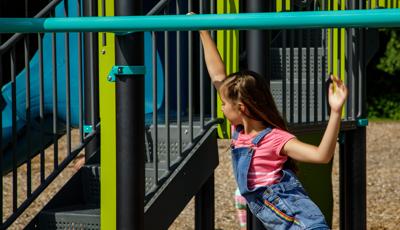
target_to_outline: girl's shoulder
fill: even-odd
[[[279,128],[273,128],[269,134],[264,137],[264,143],[267,142],[271,142],[275,143],[279,145],[282,143],[285,143],[296,136],[287,131]]]
[[[292,134],[288,131],[278,128],[272,128],[271,132],[270,133],[271,136],[295,136]]]
[[[269,134],[264,137],[264,140],[262,140],[261,145],[265,147],[266,148],[268,148],[277,155],[281,156],[281,151],[284,145],[290,140],[296,137],[288,131],[277,128],[273,128]]]

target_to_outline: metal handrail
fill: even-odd
[[[43,34],[37,34],[38,44],[37,54],[38,60],[38,67],[39,73],[37,73],[39,93],[38,98],[38,109],[40,110],[39,121],[35,121],[31,116],[32,110],[31,91],[32,85],[31,76],[34,63],[29,55],[29,39],[27,35],[18,33],[12,36],[0,46],[0,59],[5,60],[9,52],[11,68],[11,94],[10,98],[12,105],[12,143],[3,147],[12,154],[12,209],[9,216],[4,216],[3,204],[3,199],[0,199],[0,217],[4,217],[0,224],[0,229],[8,228],[51,183],[89,143],[93,143],[93,140],[99,136],[99,125],[93,121],[92,126],[92,132],[83,133],[83,104],[82,63],[82,46],[80,41],[77,46],[77,59],[78,63],[77,70],[79,80],[77,84],[78,89],[76,89],[79,99],[79,132],[80,137],[79,142],[71,146],[71,119],[70,115],[71,111],[70,93],[69,78],[71,74],[69,68],[69,35],[65,36],[65,44],[66,67],[65,78],[67,85],[65,90],[66,94],[66,132],[67,152],[66,157],[59,161],[58,150],[58,140],[64,132],[60,132],[58,125],[60,121],[57,115],[59,115],[57,102],[58,90],[57,84],[58,76],[57,67],[59,67],[56,60],[62,60],[56,56],[56,50],[56,39],[60,35],[50,34],[52,40],[50,56],[46,58],[52,58],[52,66],[45,66],[53,71],[52,76],[46,75],[48,78],[44,79]],[[49,173],[45,173],[45,165],[48,161],[44,150],[48,146],[41,142],[40,150],[33,155],[31,150],[32,143],[31,136],[32,130],[36,130],[41,136],[39,141],[43,141],[43,135],[49,136],[53,134],[52,140],[49,140],[54,147],[54,152],[50,159],[54,157],[54,168]],[[19,140],[19,134],[16,129],[16,118],[17,114],[20,116],[26,116],[26,132],[28,147],[29,150],[23,160],[16,158]],[[53,126],[51,131],[44,130],[41,122],[45,120],[44,105],[44,81],[53,81],[52,86],[54,90],[45,93],[54,101],[53,111],[53,115],[47,118],[53,118]],[[17,168],[26,164],[27,170],[26,196],[21,201],[19,189],[16,182],[18,179]],[[25,79],[25,85],[26,103],[24,112],[19,112],[16,111],[16,105],[17,101],[16,92],[22,84],[23,80],[17,77],[18,74]],[[26,39],[24,43],[24,53],[16,55],[25,56],[24,61],[25,75],[19,74],[17,68],[16,56],[15,51],[21,39]],[[33,176],[31,162],[37,153],[40,157],[40,178],[38,187],[33,188],[32,178]],[[34,18],[40,18],[48,15],[52,16],[52,12],[63,0],[53,0],[42,9]],[[2,174],[6,173],[10,169],[4,168],[1,163],[0,167]],[[76,9],[80,16],[80,1],[76,0],[78,5]],[[4,162],[3,150],[0,149],[1,154],[0,161]],[[79,33],[76,40],[81,41],[82,35]],[[0,72],[0,79],[2,80],[4,73],[2,69]],[[93,89],[89,90],[85,90],[86,94],[93,93]],[[92,76],[92,80],[95,74],[86,74],[86,76]],[[86,112],[90,112],[92,109],[86,109]],[[63,12],[68,16],[68,12]],[[2,185],[2,191],[5,191]],[[85,67],[90,68],[90,65]]]
[[[160,13],[162,13],[162,12],[167,6],[170,1],[171,0],[162,0],[158,2],[146,15],[150,16],[151,15],[156,15]]]
[[[0,54],[1,54],[9,50],[11,46],[21,39],[23,36],[24,35],[20,33],[16,33],[18,34],[15,34],[6,41],[0,46]],[[58,4],[63,0],[54,0],[51,2],[43,8],[40,12],[36,14],[33,18],[40,18],[49,14],[51,10],[53,10],[56,6]]]
[[[141,16],[87,17],[53,18],[0,18],[0,33],[13,33],[22,32],[26,33],[41,32],[113,32],[117,33],[121,32],[158,31],[186,31],[214,29],[295,29],[318,28],[367,28],[390,27],[400,27],[400,9],[376,9],[374,10],[359,10],[325,11],[289,12],[271,13],[257,13],[223,14],[217,15],[213,14],[195,15]]]
[[[36,198],[38,198],[41,193],[46,189],[69,164],[85,147],[89,143],[100,133],[97,131],[86,136],[84,141],[71,152],[58,166],[44,181],[40,186],[35,189],[28,198],[19,205],[18,209],[14,212],[0,225],[0,229],[5,229],[9,227],[25,210],[27,208],[34,202]]]

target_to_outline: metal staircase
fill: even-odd
[[[159,178],[159,185],[154,184],[154,165],[150,162],[146,163],[145,176],[145,190],[146,194],[145,205],[145,229],[167,229],[168,227],[180,213],[192,197],[196,195],[203,185],[213,174],[214,170],[218,164],[218,155],[216,127],[212,125],[192,146],[187,148],[187,154],[180,156],[176,149],[175,145],[170,145],[171,157],[171,164],[168,169],[167,154],[163,139],[159,140],[158,172]],[[26,229],[100,229],[100,164],[87,164],[79,170],[31,222]],[[171,125],[171,140],[178,141],[173,133],[176,133],[176,126]],[[189,146],[187,135],[183,135],[183,143]],[[200,133],[201,131],[199,126],[195,126],[193,131]],[[159,125],[159,133],[165,131],[165,127]],[[183,133],[190,127],[183,125],[182,127]],[[152,146],[151,139],[148,137],[148,145]],[[151,153],[151,149],[147,148],[147,153]]]

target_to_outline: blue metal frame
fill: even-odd
[[[43,18],[0,18],[0,33],[17,33],[22,32],[26,33],[41,32],[113,32],[117,33],[124,32],[155,31],[181,31],[211,29],[291,29],[322,28],[355,28],[398,27],[400,24],[400,9],[376,9],[372,10],[319,11],[293,12],[261,13],[225,14],[216,15],[216,14],[192,15],[178,15],[132,16],[96,17]]]

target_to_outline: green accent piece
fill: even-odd
[[[295,29],[318,28],[361,28],[398,27],[400,24],[400,9],[376,9],[374,10],[354,10],[330,11],[277,12],[263,13],[221,14],[217,15],[213,14],[183,15],[128,16],[98,17],[33,18],[0,18],[0,33],[27,33],[50,32],[111,32],[116,33],[136,31],[175,31],[218,30],[240,29],[244,30],[253,29]],[[229,9],[232,13],[237,7],[233,10]]]
[[[111,70],[108,75],[107,80],[110,82],[115,82],[116,78],[116,75],[144,75],[146,71],[145,66],[113,66]]]
[[[238,71],[239,67],[239,32],[236,30],[227,30],[221,31],[217,31],[217,47],[220,54],[225,64],[227,74],[233,73]],[[239,15],[239,0],[226,1],[224,0],[217,0],[217,12],[220,16],[220,14],[231,15]],[[224,116],[221,109],[222,102],[218,96],[217,105],[217,116],[224,119],[224,122],[219,126],[218,131],[218,136],[222,138],[229,138],[231,134],[230,133],[231,124]]]
[[[93,131],[93,127],[90,125],[84,125],[84,133],[87,134],[92,132]]]
[[[360,127],[364,127],[368,126],[368,119],[358,119],[357,122],[357,126]]]

